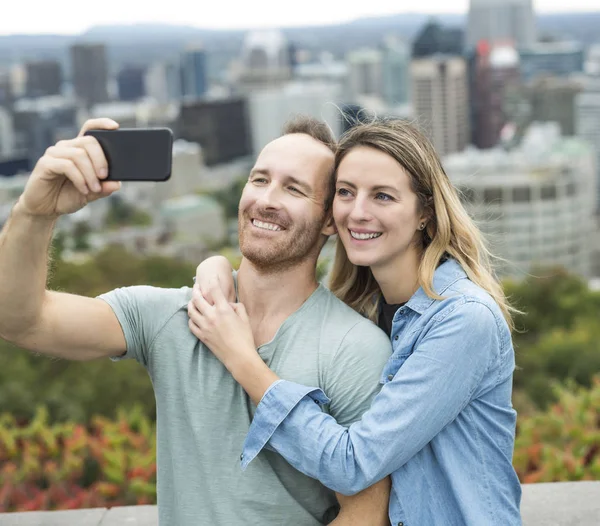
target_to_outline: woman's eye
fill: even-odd
[[[337,194],[342,197],[349,196],[350,194],[350,193],[347,189],[343,188],[339,188],[337,191]]]
[[[379,200],[386,201],[392,200],[392,198],[390,195],[380,192],[381,193],[377,193],[375,198]]]

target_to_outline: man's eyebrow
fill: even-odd
[[[250,173],[250,176],[255,175],[264,175],[269,176],[270,174],[268,169],[262,168],[253,168]]]

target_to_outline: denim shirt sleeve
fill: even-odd
[[[327,403],[327,398],[320,389],[303,386],[283,380],[276,383],[266,392],[257,409],[244,445],[242,468],[246,467],[266,445],[283,456],[293,467],[340,493],[350,495],[363,490],[401,467],[417,453],[453,420],[469,402],[490,366],[500,353],[500,332],[497,320],[487,306],[477,301],[466,301],[436,320],[418,342],[413,352],[399,369],[393,380],[385,384],[362,419],[347,428],[341,426],[330,416],[322,412],[318,404]]]

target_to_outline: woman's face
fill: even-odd
[[[349,260],[355,265],[368,266],[375,270],[399,263],[403,260],[408,252],[416,250],[416,236],[420,236],[419,226],[425,220],[419,210],[417,195],[411,189],[409,176],[402,166],[390,156],[374,148],[361,146],[353,149],[344,157],[338,168],[333,213],[340,238],[346,250]]]

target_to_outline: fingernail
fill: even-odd
[[[97,193],[101,191],[101,185],[97,182],[93,184],[93,191]]]
[[[101,178],[107,177],[108,173],[108,172],[106,168],[102,168],[99,170],[99,174]]]

